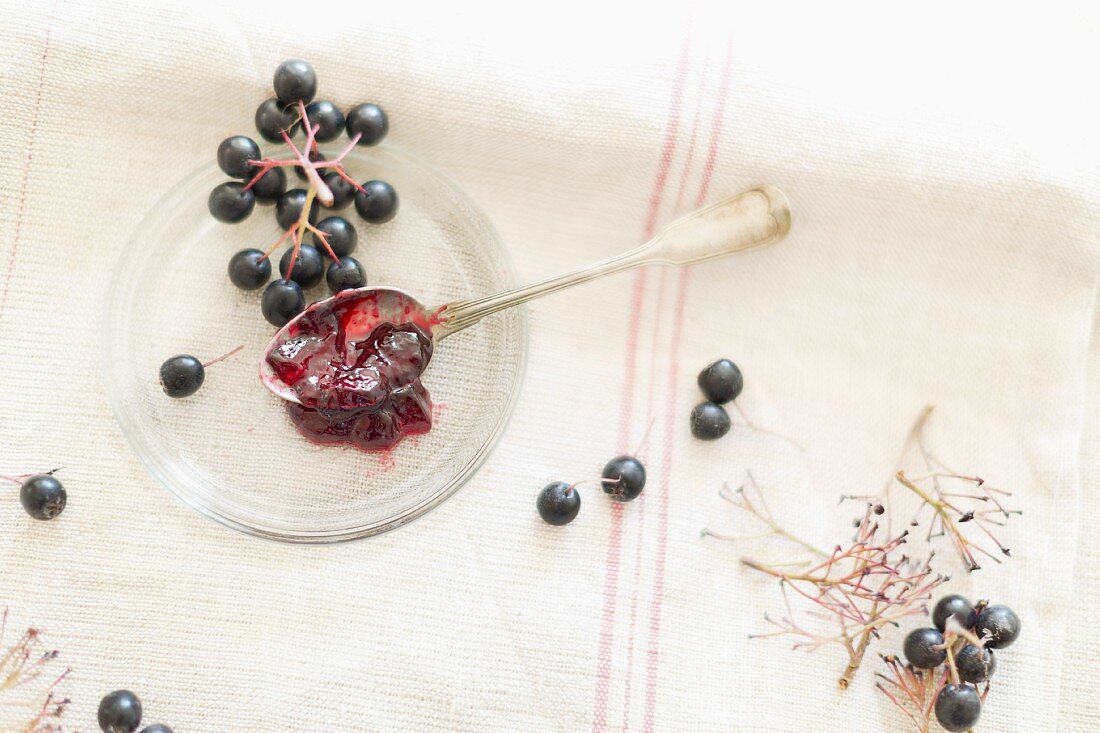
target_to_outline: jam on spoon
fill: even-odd
[[[260,379],[269,390],[289,403],[287,409],[301,432],[316,442],[349,442],[365,449],[391,447],[406,435],[425,432],[431,428],[431,402],[419,379],[432,355],[434,342],[479,322],[482,318],[526,301],[604,276],[643,265],[686,265],[767,246],[783,239],[790,229],[791,215],[786,195],[772,186],[760,184],[674,221],[641,247],[583,269],[520,288],[480,298],[453,302],[429,310],[412,296],[396,288],[375,286],[343,291],[310,307],[278,331],[260,363]]]
[[[285,403],[291,421],[304,436],[317,443],[348,443],[365,450],[390,448],[406,436],[424,433],[431,429],[432,411],[431,398],[419,379],[432,354],[432,341],[426,330],[415,322],[391,323],[362,318],[372,310],[369,297],[351,297],[331,301],[331,306],[311,308],[286,329],[281,342],[267,352],[266,361],[278,378],[298,399]]]

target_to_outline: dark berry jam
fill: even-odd
[[[425,433],[431,429],[432,407],[429,395],[419,380],[432,355],[432,340],[422,326],[413,323],[367,322],[361,303],[353,299],[335,302],[331,307],[306,312],[289,328],[283,340],[269,351],[266,360],[280,380],[296,394],[301,404],[286,402],[286,408],[293,423],[304,436],[317,443],[349,443],[363,450],[389,449],[406,436]]]

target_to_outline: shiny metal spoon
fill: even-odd
[[[269,390],[285,400],[298,402],[296,393],[279,379],[266,360],[267,355],[290,338],[297,322],[307,314],[343,301],[356,301],[357,316],[348,334],[349,339],[364,338],[380,323],[414,323],[430,334],[434,343],[499,311],[557,291],[607,275],[644,265],[657,264],[682,266],[763,247],[778,242],[789,232],[791,220],[789,202],[780,189],[767,185],[758,185],[675,220],[638,248],[587,267],[527,286],[476,299],[455,301],[433,309],[426,308],[410,294],[396,288],[371,286],[342,292],[330,298],[313,304],[278,331],[260,359],[260,377]]]

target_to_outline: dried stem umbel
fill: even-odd
[[[363,191],[363,187],[344,169],[343,161],[360,140],[361,132],[353,136],[337,156],[328,160],[315,160],[310,156],[317,152],[316,134],[321,126],[310,123],[304,102],[298,101],[299,120],[306,133],[305,144],[299,149],[285,130],[281,133],[293,156],[285,159],[265,158],[251,162],[257,171],[243,188],[248,191],[266,174],[275,167],[299,167],[307,179],[307,196],[298,221],[288,228],[264,253],[265,259],[283,242],[290,238],[293,250],[285,278],[289,278],[296,263],[306,232],[311,233],[335,263],[341,260],[333,251],[328,241],[328,236],[309,221],[311,209],[315,200],[326,206],[331,206],[334,200],[332,191],[322,178],[322,172],[335,172],[356,190]]]
[[[71,700],[60,697],[57,689],[70,672],[69,668],[57,674],[53,664],[60,653],[56,650],[42,650],[41,632],[30,627],[9,645],[6,639],[8,612],[6,608],[0,616],[0,730],[4,733],[63,733],[64,727],[61,719]]]
[[[707,529],[703,534],[730,541],[778,537],[799,550],[802,556],[795,562],[767,563],[748,557],[741,559],[744,566],[778,579],[786,611],[780,616],[764,615],[772,630],[754,637],[794,636],[794,648],[811,650],[835,645],[845,649],[848,661],[838,681],[841,688],[847,687],[859,668],[870,645],[885,627],[896,626],[907,617],[924,613],[935,589],[950,579],[932,570],[933,549],[910,550],[913,539],[929,542],[940,536],[948,536],[969,570],[978,569],[978,555],[999,559],[985,545],[994,545],[1006,557],[1010,552],[992,533],[1017,511],[1002,506],[1006,491],[989,486],[983,479],[951,471],[927,448],[925,434],[932,407],[923,411],[907,438],[895,476],[880,493],[861,496],[845,495],[841,501],[863,501],[863,514],[854,521],[855,533],[850,543],[837,545],[828,554],[786,530],[775,518],[751,472],[743,486],[733,491],[724,486],[719,495],[763,525],[762,531],[742,537]],[[905,509],[893,486],[900,486],[916,507],[905,527],[894,530],[892,518]],[[904,468],[915,454],[924,474],[911,479]],[[913,536],[926,514],[932,515],[927,530]]]

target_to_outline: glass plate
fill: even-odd
[[[526,353],[526,320],[520,309],[499,313],[441,343],[423,377],[437,410],[434,427],[428,434],[406,439],[390,452],[367,453],[348,447],[311,445],[292,428],[281,403],[258,380],[258,360],[275,329],[262,318],[259,305],[262,290],[242,293],[230,284],[225,270],[231,254],[245,247],[265,248],[279,236],[272,207],[258,206],[246,221],[233,225],[214,221],[206,209],[207,194],[226,177],[212,164],[188,176],[172,188],[140,222],[116,268],[109,292],[104,328],[106,389],[112,408],[131,447],[156,478],[186,505],[236,530],[281,541],[315,543],[350,540],[383,532],[417,518],[449,497],[472,476],[499,439],[518,394]],[[394,184],[401,201],[396,219],[379,226],[363,223],[352,206],[337,212],[356,226],[360,236],[354,256],[363,263],[369,282],[405,288],[428,306],[492,293],[514,285],[510,263],[500,239],[482,213],[447,179],[405,153],[384,146],[350,155],[345,164],[356,179],[380,178]],[[189,352],[205,362],[243,343],[244,351],[209,368],[202,389],[187,399],[170,399],[163,393],[158,380],[159,364],[172,355]],[[307,302],[328,296],[324,283],[307,292]],[[287,187],[301,184],[292,172]]]

